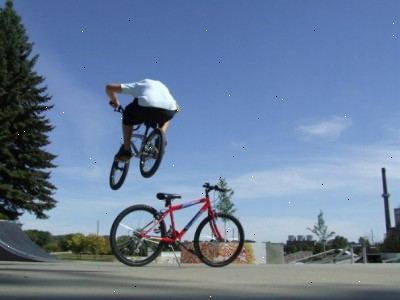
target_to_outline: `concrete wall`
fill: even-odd
[[[267,261],[266,259],[267,264],[283,264],[285,263],[284,254],[284,245],[281,243],[275,243],[267,242],[266,245],[266,253]]]
[[[245,243],[245,244],[241,253],[234,263],[245,264],[282,264],[286,263],[284,258],[283,243],[274,243],[268,242],[266,243]],[[201,263],[197,257],[189,252],[183,249],[180,250],[179,254],[181,263]],[[185,243],[185,246],[190,249],[193,249],[193,243]],[[174,259],[171,255],[170,260]]]

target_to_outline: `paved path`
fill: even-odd
[[[187,299],[191,300],[204,299],[277,299],[283,300],[296,299],[375,299],[396,300],[400,299],[400,264],[336,265],[233,265],[223,268],[213,268],[202,265],[183,265],[181,269],[176,265],[167,265],[153,264],[143,267],[128,267],[118,263],[92,263],[88,262],[54,263],[30,263],[0,262],[0,299],[14,300],[18,299],[31,300],[53,299],[57,300],[96,299],[104,300],[109,299]]]

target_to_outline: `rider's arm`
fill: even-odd
[[[122,89],[120,84],[107,84],[105,88],[107,94],[111,102],[114,107],[117,107],[119,104],[118,97],[117,99],[116,93],[121,93]]]

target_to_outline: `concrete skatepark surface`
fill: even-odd
[[[222,268],[213,268],[200,264],[185,264],[180,268],[175,264],[153,264],[143,267],[129,267],[116,262],[109,263],[99,262],[70,262],[48,263],[18,262],[0,262],[0,299],[14,300],[19,299],[27,300],[52,299],[60,300],[75,299],[191,299],[279,299],[283,300],[296,299],[400,299],[400,264],[396,264],[300,265],[232,265]]]

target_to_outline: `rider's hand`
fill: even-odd
[[[118,107],[120,105],[119,102],[117,98],[114,98],[110,100],[109,103],[114,109]]]

